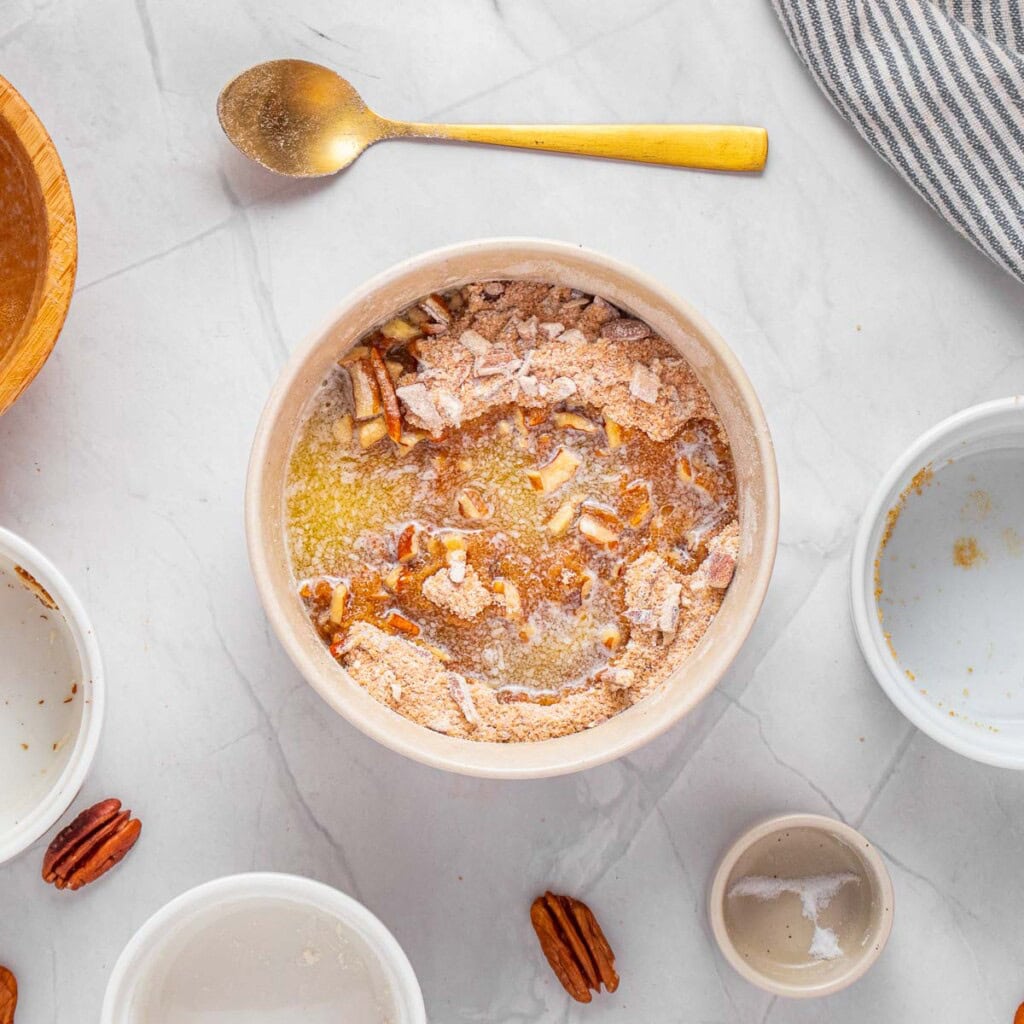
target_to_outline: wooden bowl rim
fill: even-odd
[[[47,221],[47,253],[43,286],[27,327],[16,341],[13,357],[0,376],[0,416],[12,405],[41,369],[53,349],[65,321],[74,287],[77,268],[77,224],[69,182],[55,145],[33,109],[7,79],[0,75],[0,117],[9,124],[27,154],[41,190]]]

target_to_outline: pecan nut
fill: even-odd
[[[564,987],[575,1000],[586,1003],[592,1001],[591,990],[599,992],[602,985],[609,994],[617,989],[619,981],[614,965],[614,955],[593,913],[584,903],[571,897],[557,895],[549,891],[535,900],[531,907],[531,921],[548,963]]]
[[[120,800],[109,799],[100,802],[82,812],[53,839],[44,856],[42,874],[44,881],[54,884],[58,889],[76,890],[94,881],[111,869],[132,849],[139,837],[142,825],[138,819],[132,819],[130,810],[121,810]]]
[[[0,965],[0,1024],[13,1024],[18,1000],[18,988],[15,976],[9,969]]]

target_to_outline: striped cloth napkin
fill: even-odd
[[[943,217],[991,259],[1024,283],[1024,19],[1021,0],[772,0],[791,43],[833,105],[895,170]]]

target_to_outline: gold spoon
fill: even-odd
[[[768,149],[767,130],[757,127],[694,124],[688,125],[440,125],[400,122],[381,117],[369,109],[347,81],[326,67],[300,60],[278,60],[257,65],[239,75],[224,88],[218,100],[218,117],[227,137],[243,153],[270,170],[298,178],[331,175],[352,163],[369,146],[381,140],[400,138],[426,138],[534,149],[684,167],[734,171],[758,171],[764,167]]]

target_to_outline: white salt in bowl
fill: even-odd
[[[275,873],[251,873],[220,878],[187,891],[156,912],[134,935],[115,964],[108,984],[101,1014],[101,1024],[169,1024],[213,1020],[243,1020],[248,1024],[336,1024],[427,1024],[422,994],[409,960],[391,933],[370,911],[350,897],[325,884],[302,877]]]
[[[778,484],[775,458],[767,424],[749,379],[723,339],[697,311],[657,281],[607,256],[559,242],[510,238],[467,242],[417,256],[383,272],[356,290],[297,348],[275,384],[261,418],[251,452],[245,502],[246,526],[250,560],[260,597],[275,632],[300,672],[332,708],[383,745],[430,766],[470,775],[500,778],[536,778],[578,771],[625,755],[668,730],[712,691],[741,648],[759,612],[771,576],[778,538]],[[371,697],[333,658],[312,627],[296,591],[286,544],[284,490],[290,452],[309,400],[339,358],[372,327],[394,316],[421,297],[472,282],[504,279],[537,280],[567,286],[601,296],[647,323],[688,361],[707,390],[728,433],[738,485],[740,544],[736,572],[721,608],[698,646],[655,693],[596,727],[571,735],[537,742],[489,743],[442,735],[405,718]]]
[[[973,406],[945,420],[914,441],[886,474],[865,510],[852,555],[851,590],[853,620],[861,649],[876,679],[899,710],[922,731],[950,749],[987,764],[1024,769],[1024,404],[1021,395]]]
[[[894,921],[894,893],[890,875],[879,853],[863,835],[842,822],[821,815],[796,813],[782,815],[762,821],[739,836],[724,854],[713,877],[708,899],[709,920],[715,941],[728,963],[750,983],[776,996],[801,999],[832,995],[859,980],[880,957],[888,941]],[[793,919],[803,917],[801,911],[776,899],[763,901],[753,917],[731,919],[725,907],[735,884],[745,877],[754,865],[771,863],[771,880],[822,874],[821,864],[834,864],[819,849],[839,851],[845,863],[859,878],[862,914],[841,929],[842,953],[831,960],[809,960],[795,965],[792,961]],[[752,927],[760,941],[770,936],[770,947],[751,955]]]
[[[97,749],[103,721],[103,674],[98,646],[86,613],[63,575],[34,547],[10,531],[0,528],[0,817],[0,864],[13,858],[45,834],[65,812],[83,784]]]

